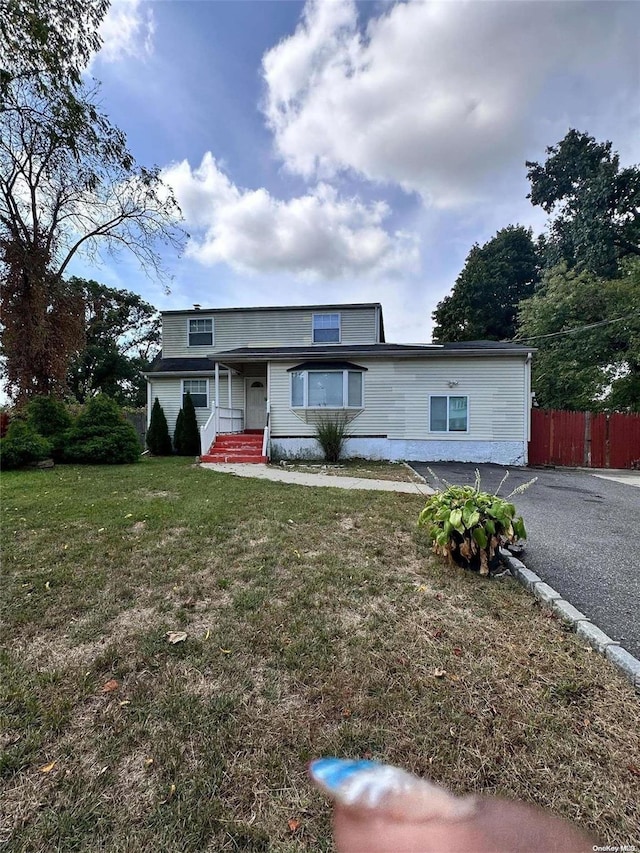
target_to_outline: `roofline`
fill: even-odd
[[[408,348],[408,350],[379,352],[335,348],[336,356],[355,358],[359,359],[368,358],[406,359],[411,358],[459,358],[471,355],[475,356],[528,357],[536,350],[523,349],[513,350],[498,349],[494,350],[490,349],[463,350],[423,349]],[[220,354],[225,356],[225,362],[246,363],[254,361],[291,361],[299,358],[314,359],[313,354],[307,352],[271,353],[235,354],[229,350]],[[317,353],[316,360],[325,361],[331,357],[327,352]],[[215,359],[215,354],[211,354],[210,358]]]
[[[374,303],[349,303],[302,305],[262,306],[252,307],[203,308],[180,309],[161,311],[160,315],[165,316],[195,314],[214,314],[236,312],[258,312],[290,310],[310,311],[308,310],[319,311],[361,308],[378,308],[382,313],[382,304],[378,302]]]

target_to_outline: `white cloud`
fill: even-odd
[[[155,23],[152,9],[143,7],[141,0],[113,0],[106,16],[100,28],[100,35],[103,41],[101,49],[97,55],[102,60],[109,63],[118,62],[125,58],[130,57],[139,59],[151,55],[153,51],[153,39],[155,31]]]
[[[576,91],[588,85],[625,94],[628,111],[633,113],[637,89],[637,14],[630,3],[429,2],[412,0],[387,7],[361,30],[354,0],[309,0],[295,33],[270,50],[262,59],[266,91],[265,114],[274,133],[277,150],[290,170],[309,178],[325,179],[348,169],[370,180],[397,184],[444,208],[474,201],[486,195],[492,178],[517,163],[522,171],[538,118],[545,123],[541,145],[550,144],[562,137],[578,111]],[[586,98],[579,118],[594,119],[594,107]],[[601,108],[606,111],[612,98],[601,91]]]
[[[221,170],[209,151],[195,170],[186,160],[165,169],[162,178],[172,187],[185,218],[186,227],[193,232],[186,254],[207,266],[225,262],[238,271],[263,273],[282,272],[331,279],[413,272],[417,269],[419,257],[416,235],[401,232],[389,233],[383,224],[389,213],[388,207],[380,202],[366,204],[359,200],[340,198],[335,189],[321,182],[302,196],[285,201],[275,198],[264,189],[248,190],[237,188]]]

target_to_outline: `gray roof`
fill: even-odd
[[[292,358],[311,358],[315,359],[342,358],[346,356],[375,357],[429,357],[463,355],[511,355],[526,354],[533,351],[531,347],[491,341],[437,344],[390,344],[392,343],[343,345],[276,347],[244,347],[217,353],[215,357],[221,361],[278,360],[286,360]]]
[[[536,350],[534,348],[504,342],[484,341],[472,341],[455,343],[415,345],[411,344],[391,344],[387,343],[373,344],[273,347],[243,347],[196,358],[159,358],[154,361],[147,374],[174,373],[214,373],[216,361],[228,364],[264,361],[311,360],[316,362],[343,361],[348,357],[357,358],[424,358],[478,356],[523,356]]]
[[[215,369],[215,359],[208,357],[176,358],[162,358],[158,357],[152,363],[145,375],[156,373],[214,373]]]
[[[170,310],[162,311],[162,315],[182,315],[198,313],[203,314],[209,314],[247,312],[267,312],[287,310],[312,311],[338,311],[342,309],[375,308],[382,308],[381,303],[368,303],[330,304],[266,306],[260,307],[195,308]]]

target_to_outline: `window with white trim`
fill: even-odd
[[[205,379],[185,379],[183,382],[183,392],[182,396],[183,402],[183,407],[186,398],[186,394],[189,393],[192,401],[195,408],[208,408],[208,381]]]
[[[468,432],[468,396],[430,396],[430,432]]]
[[[188,346],[213,346],[213,318],[195,318],[188,320]]]
[[[341,338],[340,329],[341,322],[340,313],[329,313],[325,314],[313,314],[313,343],[339,343]]]
[[[291,408],[363,408],[363,372],[345,369],[343,370],[320,370],[291,371]]]

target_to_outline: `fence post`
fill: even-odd
[[[584,448],[584,467],[591,467],[592,459],[591,447],[592,441],[592,413],[588,410],[585,414]]]

